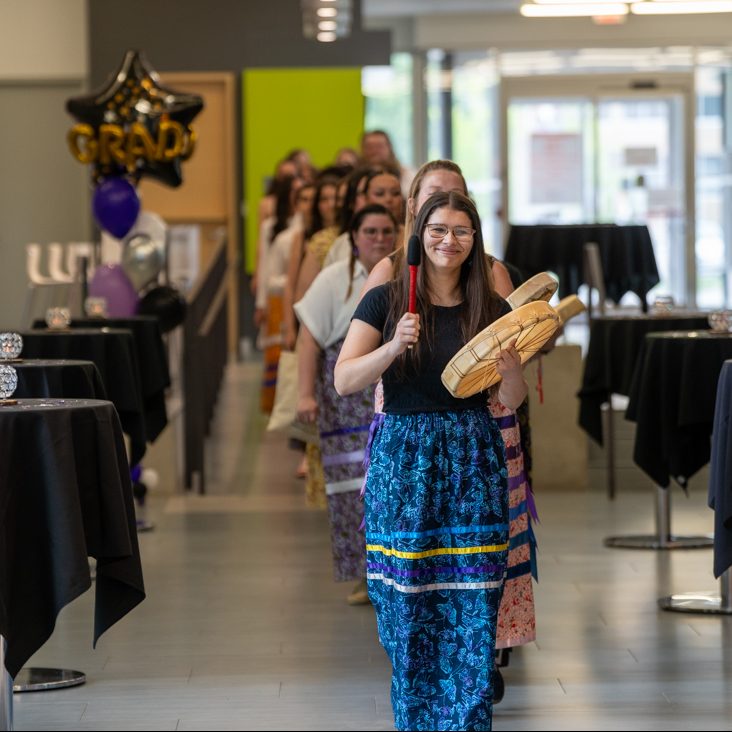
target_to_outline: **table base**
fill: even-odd
[[[13,681],[13,691],[17,693],[57,689],[81,685],[86,682],[86,676],[83,672],[72,670],[37,667],[23,667]]]
[[[604,545],[611,548],[648,549],[660,550],[706,548],[713,546],[713,537],[709,535],[689,536],[679,536],[671,535],[667,537],[660,537],[655,534],[647,535],[613,536],[604,539]]]
[[[671,534],[671,522],[670,489],[656,486],[655,497],[655,515],[656,533],[651,535],[611,536],[604,540],[604,545],[611,548],[650,549],[661,550],[680,549],[705,548],[713,546],[713,535],[679,536]]]
[[[722,615],[732,615],[732,606],[724,605],[722,597],[713,593],[683,593],[658,599],[658,604],[661,609],[669,611],[691,613],[698,613]]]
[[[711,592],[683,593],[662,598],[658,600],[659,607],[665,610],[678,612],[711,614],[720,615],[732,615],[732,570],[728,569],[720,576],[720,593],[717,595]]]

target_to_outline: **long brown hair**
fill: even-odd
[[[465,344],[498,317],[500,310],[500,298],[495,290],[492,273],[484,249],[480,218],[474,203],[465,195],[454,191],[434,193],[425,203],[418,213],[413,229],[409,234],[417,234],[422,244],[422,263],[427,259],[424,249],[424,234],[427,223],[434,212],[442,208],[463,212],[468,216],[475,231],[472,250],[462,266],[459,277],[462,305],[460,312],[460,324],[462,339]],[[422,336],[415,348],[406,350],[397,361],[397,372],[404,376],[407,361],[418,367],[425,351],[432,349],[434,342],[434,309],[430,295],[429,267],[419,266],[417,278],[417,312],[420,316]],[[390,307],[389,320],[393,331],[397,323],[408,309],[409,283],[409,267],[403,266],[400,275],[389,283]]]

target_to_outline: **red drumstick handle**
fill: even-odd
[[[413,314],[416,313],[416,286],[418,266],[416,265],[409,265],[410,275],[409,298],[408,312]]]

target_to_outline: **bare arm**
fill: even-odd
[[[342,396],[354,393],[377,381],[394,360],[410,345],[417,342],[419,335],[419,315],[407,313],[399,321],[393,339],[382,345],[382,334],[374,327],[362,321],[353,319],[334,370],[336,391]]]
[[[299,270],[294,290],[293,302],[298,302],[304,295],[317,276],[321,269],[316,256],[312,253],[308,251],[305,255]]]
[[[375,265],[369,274],[360,294],[360,300],[370,290],[377,286],[391,281],[393,273],[393,264],[390,257],[385,257]]]
[[[298,392],[297,415],[302,422],[309,423],[316,421],[318,408],[315,396],[315,387],[318,358],[321,349],[311,333],[305,325],[301,324],[297,340],[298,368]]]
[[[498,397],[502,404],[509,409],[517,409],[526,397],[528,392],[528,386],[523,374],[521,359],[515,348],[515,338],[501,350],[498,356],[497,369],[502,378],[498,393]]]
[[[284,348],[291,351],[295,345],[297,329],[296,326],[296,319],[293,307],[294,303],[294,292],[301,261],[304,244],[304,233],[301,233],[295,237],[291,245],[287,273],[287,278],[283,295],[283,306]]]
[[[494,286],[497,293],[504,299],[508,297],[515,289],[511,280],[510,275],[505,265],[494,258],[492,267],[492,271],[494,282]]]

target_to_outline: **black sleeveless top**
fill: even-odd
[[[432,351],[423,351],[419,371],[407,369],[406,377],[398,377],[394,363],[382,375],[384,390],[384,409],[385,413],[402,414],[437,411],[456,411],[485,407],[487,403],[486,391],[464,399],[453,397],[443,385],[441,379],[442,371],[455,354],[465,345],[460,328],[460,316],[466,303],[462,303],[453,307],[434,306],[434,335]],[[368,324],[380,331],[384,342],[392,338],[395,326],[389,317],[389,283],[374,288],[365,294],[352,317]],[[499,317],[510,312],[511,308],[505,300],[501,300]]]

